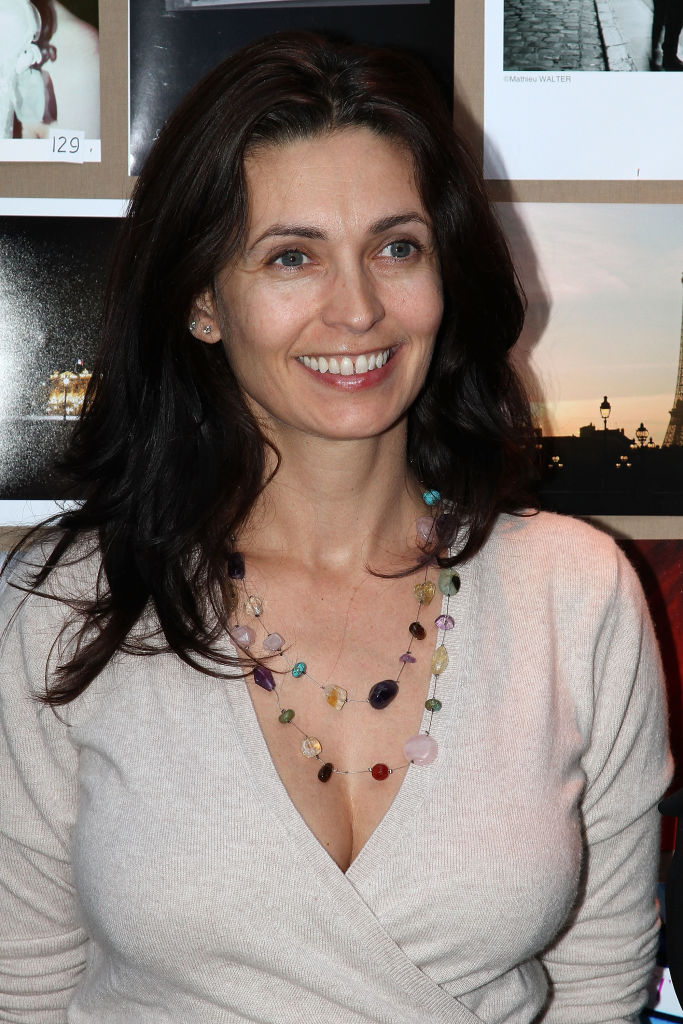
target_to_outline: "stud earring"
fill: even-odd
[[[207,324],[203,329],[203,333],[206,335],[210,334],[212,330],[211,326]]]
[[[189,331],[194,331],[197,325],[197,321],[194,319],[190,322],[189,327]]]

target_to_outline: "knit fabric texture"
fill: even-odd
[[[0,651],[0,1021],[21,1024],[302,1024],[478,1024],[625,1024],[636,1020],[654,960],[658,928],[655,881],[659,834],[656,805],[670,777],[663,684],[652,628],[634,571],[611,540],[583,523],[548,514],[501,518],[482,551],[461,569],[462,591],[449,607],[456,623],[445,639],[451,661],[438,683],[443,708],[432,720],[440,755],[430,767],[410,766],[391,808],[345,874],[306,827],[278,777],[257,722],[244,679],[218,680],[193,671],[173,655],[118,656],[80,698],[56,713],[30,699],[44,688],[48,656],[64,620],[64,606],[33,595],[18,608],[22,595],[8,585],[1,596],[3,624],[13,616]],[[71,591],[87,583],[88,564],[58,571],[55,584]]]

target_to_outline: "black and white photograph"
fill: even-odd
[[[98,162],[101,156],[99,26],[98,0],[3,0],[0,23],[0,162]]]
[[[108,259],[123,205],[117,201],[4,200],[0,202],[0,398],[0,525],[11,525],[31,519],[33,502],[42,513],[45,503],[72,497],[65,493],[55,466],[81,409],[97,346],[102,296]]]
[[[527,323],[514,358],[534,397],[536,461],[541,482],[541,505],[556,511],[586,515],[679,515],[683,513],[683,205],[553,204],[500,204],[498,210],[506,228],[529,303]]]
[[[290,29],[320,31],[362,43],[412,51],[426,63],[448,96],[453,93],[453,4],[447,0],[396,0],[368,3],[346,0],[306,2],[286,0],[241,0],[236,4],[224,1],[217,3],[200,0],[129,0],[130,30],[130,175],[137,175],[161,126],[189,89],[215,65],[242,46],[272,32]]]
[[[504,51],[503,66],[505,71],[683,71],[683,62],[678,55],[683,25],[683,0],[568,0],[560,4],[552,0],[504,0]]]
[[[619,0],[485,0],[485,175],[494,180],[564,180],[664,181],[679,180],[683,163],[683,138],[679,130],[680,82],[674,72],[683,70],[681,30],[682,0]]]

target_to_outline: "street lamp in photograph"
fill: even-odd
[[[644,425],[642,421],[640,425],[635,431],[635,436],[641,449],[644,446],[648,437],[649,433],[648,429]]]
[[[611,405],[608,400],[607,396],[605,394],[603,401],[600,405],[600,414],[603,420],[604,428],[606,432],[607,429],[607,421],[610,415],[611,411]]]

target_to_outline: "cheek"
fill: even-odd
[[[443,314],[443,299],[440,281],[430,281],[425,283],[420,287],[404,291],[401,299],[403,311],[407,326],[418,336],[434,338],[440,326]]]

